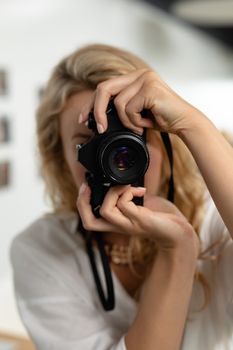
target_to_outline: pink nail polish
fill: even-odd
[[[81,124],[83,120],[83,116],[81,112],[78,119],[78,123]]]
[[[82,184],[79,189],[79,195],[83,193],[85,190],[87,186],[85,183],[82,183]]]
[[[144,187],[139,187],[141,186],[137,187],[137,189],[145,191],[147,189]]]
[[[100,135],[101,134],[104,132],[103,126],[99,123],[97,123],[97,129]]]

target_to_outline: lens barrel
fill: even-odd
[[[97,152],[97,161],[100,171],[102,171],[107,181],[113,182],[119,184],[132,184],[145,174],[149,164],[149,156],[147,148],[142,137],[134,133],[128,132],[118,132],[116,133],[111,133],[111,137],[106,137],[103,142],[99,146]]]

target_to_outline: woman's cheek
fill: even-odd
[[[67,152],[66,154],[65,152],[65,157],[67,165],[68,171],[70,172],[74,182],[78,189],[85,180],[85,174],[86,170],[82,165],[81,163],[77,161],[76,156],[77,155],[73,152]]]
[[[85,180],[85,174],[86,170],[80,163],[76,162],[76,164],[72,167],[71,171],[75,184],[78,189]]]

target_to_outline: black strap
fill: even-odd
[[[86,231],[83,226],[80,219],[78,230],[82,235],[85,241],[87,254],[88,254],[91,267],[97,290],[100,300],[103,306],[104,310],[109,311],[113,310],[115,306],[115,297],[111,270],[107,255],[104,248],[104,244],[101,235],[97,233]],[[171,202],[174,202],[174,191],[173,168],[173,154],[170,139],[168,134],[164,132],[161,132],[161,136],[165,146],[167,153],[169,161],[170,167],[170,172],[169,187],[167,197]],[[105,296],[97,268],[96,264],[95,255],[93,249],[93,238],[97,243],[98,249],[100,254],[103,268],[105,276],[105,280],[107,289],[107,296]],[[135,198],[137,204],[143,205],[143,198]],[[143,186],[143,179],[141,179],[139,185]]]
[[[173,153],[171,144],[170,139],[168,133],[162,132],[161,133],[161,137],[163,141],[167,154],[170,166],[170,177],[169,181],[168,190],[167,199],[173,203],[174,201],[174,186],[173,167]]]
[[[112,276],[110,267],[107,255],[104,248],[104,244],[102,238],[100,234],[84,230],[81,219],[79,222],[78,230],[82,235],[85,241],[87,254],[88,254],[90,263],[94,278],[99,297],[104,309],[107,311],[113,310],[115,306],[115,300],[113,284]],[[96,263],[95,254],[93,248],[93,240],[97,241],[97,244],[101,259],[104,272],[106,285],[107,289],[107,298],[104,293]]]

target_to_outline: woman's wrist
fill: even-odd
[[[206,131],[209,131],[209,128],[215,128],[214,124],[212,123],[210,119],[201,112],[198,110],[194,108],[194,110],[191,117],[187,118],[184,123],[179,129],[177,132],[177,134],[182,140],[186,145],[188,141],[192,134],[197,134],[199,135]]]
[[[160,250],[158,253],[157,258],[161,259],[165,259],[167,263],[167,268],[178,269],[179,269],[181,266],[183,270],[184,266],[188,271],[193,270],[193,272],[195,272],[196,264],[198,256],[199,250],[199,245],[195,242],[191,243],[193,244],[185,245],[181,245],[178,247],[171,249],[164,250]]]

